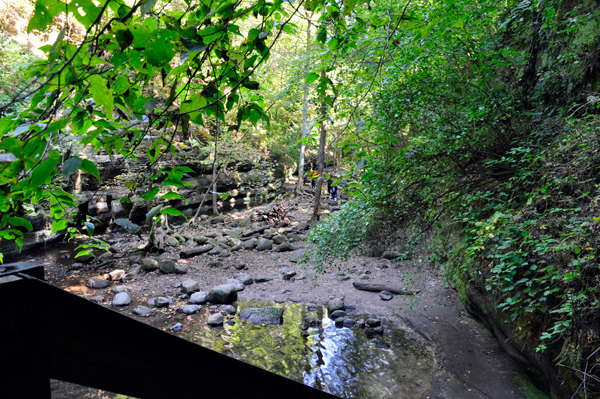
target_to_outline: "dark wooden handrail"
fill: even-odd
[[[317,398],[334,398],[334,396],[203,347],[123,315],[53,286],[43,281],[43,267],[20,263],[1,266],[0,277],[0,399],[35,398],[50,398],[49,378],[56,379],[145,399],[196,398]]]

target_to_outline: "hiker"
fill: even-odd
[[[338,189],[336,185],[334,185],[333,177],[330,177],[327,182],[328,186],[328,190],[331,195],[332,200],[335,202],[337,202],[337,189]]]
[[[311,180],[311,188],[314,189],[315,189],[316,185],[316,182],[319,176],[318,171],[314,170],[312,170],[310,174]]]

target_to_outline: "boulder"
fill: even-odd
[[[188,315],[191,315],[196,313],[202,308],[198,305],[183,305],[178,308],[178,312]]]
[[[144,271],[153,271],[159,268],[158,261],[154,259],[150,258],[146,258],[142,260],[141,267]]]
[[[294,251],[296,248],[291,244],[287,242],[284,242],[276,247],[275,250],[277,252],[287,252]]]
[[[219,310],[223,316],[234,315],[237,311],[237,310],[234,306],[230,305],[223,305],[219,307]]]
[[[293,252],[292,256],[290,258],[290,262],[296,263],[301,259],[304,254],[305,250],[304,248],[300,249],[299,249]]]
[[[222,258],[230,257],[231,255],[231,253],[230,252],[226,250],[222,250],[219,254],[218,256]]]
[[[356,323],[353,319],[347,318],[345,318],[343,322],[343,327],[349,328],[353,328],[356,324]]]
[[[265,238],[259,238],[256,244],[256,249],[259,251],[271,250],[273,246],[273,241]]]
[[[199,245],[203,245],[207,244],[209,239],[207,237],[201,236],[197,236],[192,239]]]
[[[246,269],[246,264],[244,263],[237,263],[239,264],[235,264],[234,267],[235,269],[240,270]]]
[[[200,290],[200,288],[199,283],[193,280],[189,279],[184,281],[179,285],[183,294],[187,294],[189,295],[195,292],[201,291]]]
[[[224,284],[212,288],[209,292],[207,298],[209,302],[214,303],[227,304],[235,302],[237,299],[237,290],[235,285],[229,284]]]
[[[112,271],[106,275],[105,274],[105,278],[111,281],[119,281],[125,276],[126,272],[123,270],[118,269]]]
[[[95,259],[97,257],[92,253],[84,255],[77,257],[76,256],[77,261],[86,264],[84,263],[88,263]]]
[[[227,281],[227,285],[228,284],[234,285],[237,291],[241,291],[245,289],[245,285],[240,280],[236,279],[230,279]]]
[[[207,320],[207,324],[211,326],[219,326],[223,324],[224,318],[222,314],[220,313],[215,313],[211,315],[210,315]]]
[[[171,260],[162,260],[158,262],[159,269],[162,273],[167,274],[174,273],[175,271],[175,261]]]
[[[365,322],[366,326],[373,328],[381,325],[381,321],[378,319],[372,318],[368,318]]]
[[[313,316],[306,316],[304,320],[304,324],[309,327],[313,327],[318,326],[321,324],[320,320]]]
[[[165,238],[164,243],[166,245],[170,246],[175,247],[179,246],[179,241],[173,236],[169,236]]]
[[[109,284],[106,280],[99,278],[95,277],[91,277],[93,278],[88,279],[86,284],[89,288],[98,289],[106,288]]]
[[[202,291],[200,292],[196,292],[191,295],[188,301],[188,303],[193,304],[203,304],[207,302],[207,293]]]
[[[142,257],[139,255],[132,255],[128,257],[128,261],[130,265],[136,264],[140,264],[142,261]]]
[[[254,281],[253,279],[249,274],[245,273],[239,273],[241,274],[236,274],[234,277],[239,280],[245,285],[251,285]]]
[[[282,324],[283,320],[283,313],[284,309],[277,307],[264,307],[260,308],[247,308],[242,310],[239,314],[239,318],[245,321],[256,323]]]
[[[281,235],[277,235],[273,237],[273,242],[278,245],[283,243],[287,241],[285,236]]]
[[[79,263],[78,262],[74,263],[69,266],[69,270],[79,270],[83,268],[83,263]]]
[[[163,297],[156,297],[158,298],[154,298],[152,302],[154,305],[155,306],[159,308],[165,308],[170,306],[171,304],[171,300],[170,302],[169,298]]]
[[[256,238],[252,238],[252,239],[245,241],[243,245],[245,250],[251,250],[257,247],[257,240]]]
[[[215,224],[224,223],[225,220],[223,216],[218,216],[211,218],[210,221],[211,224]]]
[[[331,300],[327,303],[327,307],[330,314],[331,314],[336,310],[345,310],[345,305],[343,299],[339,298],[336,298]]]
[[[335,319],[339,317],[343,317],[347,316],[347,313],[344,311],[339,309],[332,312],[330,318]]]
[[[244,248],[242,246],[241,244],[237,244],[233,246],[230,250],[232,252],[236,252]]]
[[[134,306],[133,313],[136,315],[144,317],[150,316],[154,314],[155,314],[154,310],[144,306],[136,306],[135,308]]]
[[[214,267],[216,268],[223,267],[223,263],[220,261],[212,261],[208,263],[207,262],[207,267]]]
[[[121,293],[116,294],[112,302],[113,306],[121,307],[122,306],[128,306],[132,301],[132,300],[128,293],[124,292],[119,292]]]
[[[238,228],[234,229],[223,229],[222,234],[223,236],[227,236],[231,237],[238,238],[240,237],[243,230],[244,229]]]
[[[114,286],[111,290],[112,293],[117,294],[122,292],[126,292],[128,291],[128,287],[125,285],[116,285],[118,286]]]
[[[188,270],[185,266],[181,265],[175,265],[174,272],[177,274],[185,274],[189,271]]]
[[[297,274],[296,271],[291,271],[287,269],[289,268],[283,268],[281,272],[282,272],[283,279],[287,281],[291,280]]]
[[[301,222],[297,225],[295,226],[295,230],[305,230],[310,226],[308,222]]]
[[[214,248],[210,250],[207,254],[210,255],[219,255],[223,249],[224,248],[218,247],[220,246],[215,246]]]

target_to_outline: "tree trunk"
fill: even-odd
[[[215,151],[214,155],[215,157],[213,165],[213,189],[212,202],[213,214],[218,214],[218,208],[217,203],[218,199],[217,190],[218,192],[217,183],[217,148],[218,140],[220,133],[221,124],[220,120],[217,114],[217,124],[215,136]]]
[[[301,144],[298,167],[297,193],[303,191],[303,175],[305,159],[305,146],[304,139],[308,134],[308,128],[307,124],[308,114],[308,104],[309,84],[305,77],[304,88],[302,122],[302,137]],[[311,19],[313,14],[312,12],[309,17],[307,12],[307,20],[308,22],[307,31],[306,53],[309,58],[310,56]],[[308,57],[305,72],[306,73],[308,72],[310,64],[310,60]]]
[[[326,128],[327,104],[324,100],[321,104],[321,127],[318,158],[318,166],[319,176],[316,185],[314,201],[314,208],[312,220],[320,220],[321,200],[321,192],[323,184],[325,149],[327,131]],[[325,72],[324,69],[321,73],[321,77],[325,78]]]

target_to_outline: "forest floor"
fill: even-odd
[[[414,341],[416,345],[433,354],[435,361],[431,375],[431,388],[421,397],[425,399],[526,398],[518,381],[522,379],[522,369],[504,351],[496,339],[465,311],[456,292],[447,286],[440,271],[429,266],[425,259],[415,256],[411,261],[395,261],[357,256],[334,265],[324,274],[316,273],[311,266],[290,262],[291,252],[240,250],[225,258],[203,255],[186,259],[179,259],[180,251],[198,246],[192,239],[176,248],[170,246],[161,258],[171,258],[187,268],[187,274],[163,274],[158,271],[142,272],[128,282],[115,282],[102,289],[93,289],[86,286],[87,279],[120,269],[126,272],[132,268],[128,260],[135,249],[143,244],[140,240],[127,234],[122,230],[106,231],[104,238],[113,242],[114,262],[108,270],[69,270],[75,253],[73,244],[60,243],[25,254],[25,261],[44,265],[47,279],[51,284],[133,317],[132,308],[136,305],[147,305],[148,300],[161,296],[174,298],[176,303],[165,310],[161,310],[165,324],[158,327],[168,331],[178,319],[177,306],[187,304],[178,285],[184,280],[193,279],[199,283],[201,291],[209,291],[212,287],[225,283],[236,274],[243,272],[255,277],[269,277],[271,281],[249,285],[237,294],[240,300],[257,300],[281,303],[312,303],[324,305],[334,297],[344,297],[345,304],[355,308],[349,314],[374,315],[404,329],[408,338]],[[408,290],[420,290],[418,295],[395,296],[391,301],[383,301],[376,292],[358,291],[351,283],[366,273],[370,273],[366,282],[392,285]],[[309,220],[312,212],[310,199],[289,198],[283,201],[292,224]],[[122,309],[111,305],[114,294],[110,290],[116,285],[125,285],[134,303]],[[226,225],[271,208],[272,203],[251,209],[242,210],[226,216]],[[220,236],[223,226],[214,226],[206,219],[199,228],[186,232],[192,236],[214,231]],[[298,277],[292,282],[284,280],[281,271],[284,267],[296,271]],[[52,396],[64,398],[84,397],[78,390],[72,393]],[[305,244],[304,239],[291,244],[301,249]],[[234,266],[241,263],[247,265],[244,270],[237,270]],[[210,266],[215,260],[222,263],[221,267]],[[91,394],[87,392],[85,397],[111,397]]]

